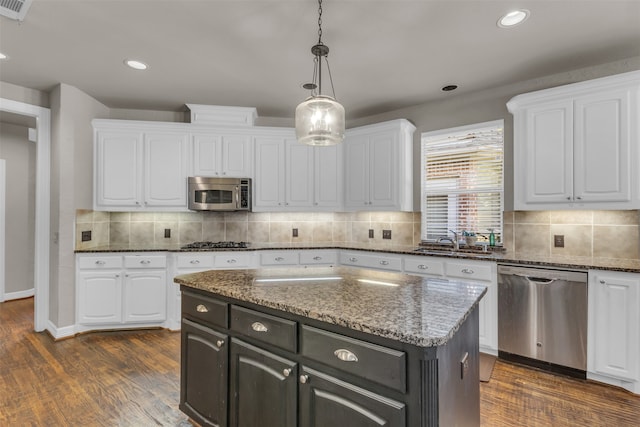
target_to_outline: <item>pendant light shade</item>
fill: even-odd
[[[334,145],[341,142],[344,138],[345,124],[345,114],[343,106],[329,96],[317,95],[308,98],[297,106],[295,114],[295,122],[296,136],[299,142],[310,145],[317,146],[325,146]]]
[[[314,146],[328,146],[343,142],[345,130],[345,112],[343,106],[336,101],[328,60],[329,47],[323,44],[321,39],[322,35],[322,0],[319,0],[318,43],[311,48],[314,60],[313,82],[305,84],[303,88],[311,90],[311,96],[297,106],[295,113],[295,128],[297,140],[301,143]],[[323,58],[326,63],[327,70],[329,74],[333,97],[322,94],[322,66]]]

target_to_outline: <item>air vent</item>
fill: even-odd
[[[0,0],[0,15],[5,16],[11,19],[20,21],[24,20],[24,18],[33,0]]]

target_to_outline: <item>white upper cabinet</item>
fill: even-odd
[[[253,211],[332,211],[341,210],[342,202],[342,146],[314,147],[299,143],[295,137],[293,129],[280,129],[266,132],[256,137],[254,142],[255,160],[253,203]]]
[[[640,174],[635,166],[640,162],[639,129],[640,72],[632,72],[615,76],[598,79],[521,95],[512,99],[506,106],[514,116],[514,210],[579,209],[640,209]]]
[[[344,145],[344,176],[345,208],[349,210],[396,210],[413,211],[413,176],[412,159],[414,126],[407,121],[401,119],[347,130]]]
[[[192,170],[190,175],[195,176],[252,178],[252,153],[251,140],[250,136],[246,134],[242,135],[209,133],[191,133],[191,148]]]
[[[152,209],[157,210],[186,210],[187,160],[188,153],[187,134],[164,126],[146,126],[139,123],[108,120],[94,120],[94,210],[125,211]]]

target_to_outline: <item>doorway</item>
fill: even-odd
[[[11,115],[26,116],[35,120],[35,135],[33,135],[36,145],[35,207],[34,250],[33,260],[34,264],[34,330],[39,332],[48,329],[49,307],[49,277],[50,193],[50,126],[51,122],[49,109],[42,107],[11,100],[0,98],[0,114],[7,113]],[[4,300],[5,290],[4,277],[0,281],[0,301]],[[0,248],[3,263],[6,255],[6,248]],[[5,237],[3,228],[2,241],[4,246]],[[6,174],[3,180],[6,190]],[[4,205],[3,207],[2,221],[4,221]],[[6,269],[2,268],[3,276]]]

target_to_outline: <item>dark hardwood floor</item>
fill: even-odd
[[[56,342],[47,334],[33,332],[33,299],[0,303],[0,426],[190,426],[188,419],[178,410],[180,333],[158,330],[91,333]],[[640,426],[640,397],[620,389],[593,382],[560,377],[498,360],[489,383],[481,383],[481,418],[483,426],[605,426],[609,427]]]

